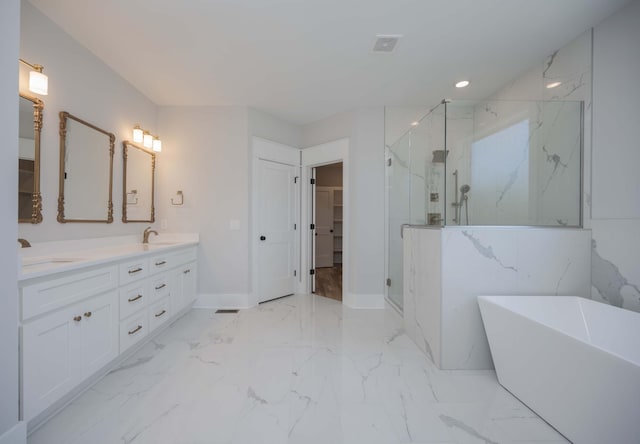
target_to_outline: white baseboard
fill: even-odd
[[[351,308],[364,309],[385,309],[385,301],[384,294],[365,294],[345,293],[343,300],[343,304]]]
[[[13,427],[0,436],[0,444],[26,444],[27,440],[26,427],[26,422],[20,421]]]
[[[249,294],[200,294],[195,301],[192,308],[232,309],[244,309],[249,308],[252,306],[249,302]]]

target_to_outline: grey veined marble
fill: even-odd
[[[296,295],[235,314],[216,314],[211,310],[192,310],[136,353],[116,371],[110,373],[30,436],[28,444],[151,444],[301,444],[502,443],[519,441],[534,442],[566,442],[560,435],[498,384],[493,371],[439,371],[402,331],[402,321],[393,310],[355,310],[344,307],[337,301],[310,295]]]
[[[621,273],[618,267],[613,263],[601,257],[597,249],[597,244],[595,238],[592,242],[592,284],[596,289],[601,297],[610,304],[619,307],[623,307],[624,303],[624,298],[622,292],[623,287],[629,287],[635,292],[640,302],[640,288],[636,285],[629,282]]]

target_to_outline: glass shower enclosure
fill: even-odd
[[[485,100],[481,101],[444,101],[412,122],[404,122],[405,128],[398,128],[398,108],[385,108],[385,131],[399,135],[397,139],[386,143],[387,239],[387,300],[401,310],[403,305],[403,269],[402,226],[407,224],[437,228],[450,225],[580,227],[582,222],[581,189],[582,185],[583,103],[578,101],[514,101]]]

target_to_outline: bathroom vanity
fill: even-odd
[[[94,379],[103,375],[145,342],[162,327],[188,310],[196,297],[197,251],[197,235],[161,242],[162,235],[154,242],[145,245],[132,236],[90,241],[82,249],[80,241],[70,241],[73,245],[70,249],[66,242],[55,242],[38,249],[37,245],[21,257],[19,285],[21,380],[21,414],[23,419],[29,421],[67,401]]]

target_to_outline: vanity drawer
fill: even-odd
[[[147,310],[143,310],[125,320],[120,322],[120,353],[122,353],[145,337],[148,333],[148,327]]]
[[[169,296],[171,289],[170,276],[167,272],[159,275],[149,278],[149,287],[150,301],[157,301],[164,297]]]
[[[177,266],[194,261],[196,260],[197,256],[197,251],[196,247],[190,247],[190,248],[173,253],[171,258],[172,262],[172,266]]]
[[[171,252],[167,254],[158,255],[150,257],[149,262],[150,274],[154,274],[170,268],[173,266],[172,256]]]
[[[147,305],[147,302],[149,298],[148,284],[148,280],[142,280],[120,288],[119,292],[120,300],[120,319],[124,319],[137,311]]]
[[[24,286],[21,291],[22,321],[26,320],[44,313],[52,311],[65,306],[104,292],[116,287],[118,280],[118,271],[116,265],[85,272],[78,272],[62,277]]]
[[[148,267],[148,258],[142,258],[136,260],[127,262],[120,264],[119,270],[120,278],[120,285],[124,285],[130,282],[132,282],[147,276],[149,272]]]
[[[161,325],[165,322],[170,318],[172,314],[170,308],[170,299],[168,296],[154,304],[150,306],[148,310],[149,326],[149,331],[152,331],[156,328]]]

